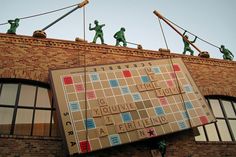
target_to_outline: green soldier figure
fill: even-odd
[[[96,43],[97,38],[99,37],[101,41],[102,44],[104,44],[104,41],[102,27],[106,26],[104,25],[106,24],[99,25],[97,20],[94,21],[95,27],[92,28],[91,26],[91,22],[89,25],[89,30],[92,31],[90,30],[95,30],[96,33],[95,34],[93,41],[93,43]]]
[[[125,32],[125,28],[122,27],[120,30],[121,31],[119,31],[114,34],[114,38],[116,39],[116,46],[118,46],[120,42],[123,42],[123,46],[126,47],[127,45],[127,44],[124,33]]]
[[[220,50],[221,53],[223,53],[223,58],[224,60],[228,60],[232,61],[234,57],[234,56],[230,50],[226,49],[224,45],[221,45]]]
[[[161,140],[163,141],[158,142],[158,146],[159,152],[160,152],[162,157],[165,157],[166,151],[166,144],[165,140]]]
[[[10,25],[10,29],[8,29],[7,33],[10,34],[16,34],[16,30],[19,25],[19,23],[20,19],[16,18],[15,20],[8,20],[8,22],[11,26]]]
[[[183,38],[184,45],[184,49],[183,54],[185,55],[188,50],[193,57],[194,51],[190,48],[190,44]],[[186,30],[183,34],[184,37],[188,39],[188,37],[189,36],[185,35],[187,31]],[[197,35],[193,41],[189,41],[192,43],[194,43],[196,41],[197,37]]]

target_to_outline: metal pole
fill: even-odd
[[[78,6],[73,9],[59,18],[47,26],[42,29],[42,31],[44,31],[59,21],[73,12],[78,9],[83,7],[84,6],[90,2],[87,0],[86,0],[84,1],[83,2],[78,4]]]
[[[153,13],[165,22],[173,29],[186,41],[191,45],[200,53],[203,52],[199,49],[192,43],[184,36],[181,34],[183,33],[181,33],[167,21],[160,13],[155,10],[154,9]]]

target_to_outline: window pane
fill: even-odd
[[[19,109],[17,110],[16,121],[14,133],[20,135],[29,135],[31,134],[31,130],[32,120],[33,110],[29,109]]]
[[[0,104],[7,105],[15,105],[16,96],[17,94],[18,84],[3,84],[2,86],[2,90],[0,94]]]
[[[201,135],[195,136],[195,140],[198,141],[206,141],[206,139],[204,131],[202,126],[201,126],[197,128],[200,134]]]
[[[50,124],[51,111],[40,110],[36,110],[35,112],[34,125],[33,131],[33,135],[42,136],[49,136]]]
[[[53,111],[52,127],[51,137],[52,136],[60,136],[60,131],[58,125],[57,116],[55,111]]]
[[[49,108],[51,107],[50,103],[50,99],[48,89],[44,88],[40,88],[39,86],[38,90],[37,99],[36,106],[39,107],[44,107]]]
[[[218,137],[217,133],[214,122],[213,124],[210,124],[205,126],[209,141],[219,141],[219,137]]]
[[[219,101],[215,99],[209,99],[210,104],[212,109],[215,116],[216,117],[224,117],[223,114],[222,109],[221,109]]]
[[[231,139],[228,127],[225,121],[226,120],[217,120],[217,125],[221,138],[222,141],[232,141],[232,139]]]
[[[236,138],[236,120],[229,120],[230,126],[233,133],[235,140]]]
[[[0,107],[0,118],[1,116],[0,121],[0,134],[10,134],[11,125],[12,121],[13,113],[14,109],[12,108],[6,108]]]
[[[236,116],[232,105],[230,101],[224,101],[223,99],[222,103],[225,110],[226,114],[228,118],[236,118]]]
[[[27,85],[22,85],[21,88],[20,96],[19,100],[19,104],[17,105],[22,106],[29,106],[33,107],[34,105],[35,96],[36,88],[35,86]]]

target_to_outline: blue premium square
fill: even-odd
[[[183,112],[182,113],[182,114],[184,118],[185,119],[189,119],[188,113],[185,111]]]
[[[161,73],[160,68],[158,67],[154,67],[153,66],[152,71],[157,74]]]
[[[186,129],[187,127],[185,122],[183,121],[179,121],[178,124],[180,129]]]
[[[192,103],[188,101],[184,103],[186,104],[185,105],[186,109],[192,109],[193,107]]]
[[[126,113],[121,113],[122,117],[124,123],[127,123],[132,121],[132,118],[130,112],[124,112]]]
[[[113,146],[121,144],[120,136],[117,134],[112,134],[114,135],[110,135],[109,138],[110,144]]]
[[[80,110],[80,106],[79,102],[70,102],[69,105],[70,109],[72,112],[75,111],[79,111]]]
[[[90,129],[96,128],[95,127],[94,119],[93,118],[89,118],[89,120],[88,118],[86,123],[86,120],[84,120],[84,123],[86,129],[86,124],[87,124],[87,128]]]
[[[109,80],[110,86],[113,87],[118,87],[119,85],[117,80]]]
[[[122,94],[129,94],[130,92],[129,88],[127,87],[121,87],[121,90]]]
[[[96,73],[94,73],[90,75],[92,81],[96,81],[100,80],[99,77],[100,76]]]
[[[191,86],[190,85],[186,85],[183,87],[185,92],[189,93],[193,91]]]
[[[132,95],[133,99],[135,102],[140,101],[141,101],[141,97],[140,93],[136,93]]]
[[[164,111],[162,107],[160,106],[158,107],[157,108],[156,106],[155,111],[158,116],[160,115],[164,115]]]
[[[141,79],[143,83],[149,83],[150,81],[149,77],[147,76],[141,76]]]

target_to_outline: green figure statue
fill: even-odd
[[[190,48],[190,44],[183,38],[184,45],[184,49],[183,54],[185,55],[188,50],[193,57],[194,51]],[[183,34],[184,37],[188,39],[188,37],[189,36],[185,35],[187,31],[186,30]],[[192,43],[196,43],[195,42],[197,38],[197,35],[193,41],[189,41]]]
[[[127,46],[127,42],[125,38],[124,31],[125,33],[125,28],[122,27],[120,30],[121,31],[119,31],[114,34],[114,38],[116,39],[116,46],[119,46],[119,43],[122,42],[123,42],[123,46],[126,47]]]
[[[16,34],[16,30],[19,25],[19,23],[20,19],[16,18],[15,20],[8,20],[8,22],[11,26],[10,25],[10,29],[8,29],[7,33],[10,34]]]
[[[92,28],[91,26],[91,22],[89,25],[89,29],[90,31],[95,30],[96,34],[95,32],[95,35],[93,39],[93,43],[96,43],[97,38],[100,38],[102,44],[104,44],[104,41],[102,27],[106,26],[105,25],[105,24],[100,25],[97,23],[100,23],[96,20],[94,21],[95,27]]]
[[[230,50],[226,49],[224,45],[221,45],[220,50],[221,53],[223,53],[223,58],[224,60],[228,60],[232,61],[234,57],[234,56]]]
[[[162,157],[165,157],[166,151],[166,144],[165,140],[161,140],[163,141],[158,142],[158,146],[159,152],[160,152]]]

